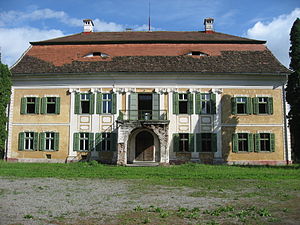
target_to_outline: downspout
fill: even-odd
[[[284,142],[286,159],[286,163],[287,165],[290,164],[289,155],[289,147],[288,142],[289,144],[288,135],[287,118],[286,100],[286,95],[285,86],[285,82],[282,86],[282,90],[283,90],[282,94],[283,100],[284,119],[284,140],[285,140]],[[288,75],[286,75],[286,82],[288,78]]]

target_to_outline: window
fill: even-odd
[[[117,134],[115,133],[105,132],[103,133],[97,133],[96,136],[96,150],[99,151],[116,151],[117,138]]]
[[[253,113],[256,114],[273,114],[273,98],[271,97],[256,97],[254,98],[253,99]]]
[[[215,133],[197,133],[196,136],[196,146],[197,152],[216,152],[217,150],[217,134]]]
[[[173,134],[173,151],[176,152],[193,152],[194,148],[194,134],[186,133],[175,133],[177,134]]]
[[[255,134],[255,151],[258,152],[263,151],[270,152],[274,152],[275,150],[275,134],[273,133],[257,133],[259,134]]]
[[[176,114],[193,114],[193,94],[191,93],[173,93],[173,113]]]
[[[98,93],[97,96],[97,100],[96,113],[99,114],[115,114],[116,112],[116,94],[114,93]]]
[[[43,97],[41,103],[41,113],[44,114],[59,114],[60,112],[60,98],[58,97]]]
[[[94,141],[94,134],[92,133],[74,133],[74,137],[73,144],[74,151],[84,151],[84,152],[93,150],[94,146],[93,147]]]
[[[199,114],[215,114],[216,112],[216,95],[212,93],[197,93],[196,96],[196,113]]]
[[[253,134],[249,133],[235,133],[237,134],[233,134],[232,146],[233,152],[252,152],[254,147],[253,144]]]
[[[198,51],[193,51],[188,53],[187,54],[187,55],[196,56],[208,56],[208,54]]]
[[[252,112],[252,102],[250,97],[235,97],[233,98],[232,99],[232,114],[251,114]]]
[[[22,132],[20,133],[19,134],[19,150],[37,150],[38,138],[38,133],[34,132]]]
[[[25,97],[21,98],[21,114],[38,114],[39,112],[39,104],[40,98],[36,97]]]
[[[53,132],[42,132],[44,133],[40,133],[40,150],[51,151],[57,151],[59,148],[59,133]]]
[[[75,114],[93,114],[94,112],[94,94],[88,93],[76,93],[75,96]]]

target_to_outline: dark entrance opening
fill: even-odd
[[[136,141],[135,156],[135,160],[138,161],[153,161],[154,157],[154,139],[152,134],[147,131],[143,131],[136,135]]]
[[[139,94],[138,97],[138,103],[139,119],[144,120],[151,120],[152,116],[152,94]]]

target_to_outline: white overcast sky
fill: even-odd
[[[29,46],[29,41],[39,41],[81,32],[82,28],[82,19],[88,18],[93,19],[95,26],[95,31],[122,31],[129,27],[135,30],[148,30],[149,0],[97,0],[89,2],[78,0],[66,0],[62,1],[52,0],[11,0],[0,5],[0,41],[2,62],[10,66],[14,64]],[[282,64],[288,67],[290,62],[288,54],[290,45],[289,38],[290,30],[295,19],[300,16],[300,4],[294,0],[277,1],[273,0],[257,1],[217,0],[213,1],[201,0],[150,0],[151,24],[152,30],[172,30],[176,31],[187,30],[203,30],[203,19],[207,17],[215,17],[215,31],[260,40],[266,40],[269,48]]]

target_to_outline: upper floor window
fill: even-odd
[[[173,113],[176,114],[193,114],[193,94],[191,93],[173,93]]]
[[[232,114],[251,114],[252,112],[252,105],[251,98],[247,97],[236,97],[232,98]]]
[[[41,113],[44,114],[59,114],[60,112],[60,98],[58,97],[43,97],[41,103]]]
[[[97,114],[115,114],[116,112],[116,94],[114,93],[98,93],[97,96],[97,103],[96,110]]]
[[[39,112],[39,106],[40,98],[36,97],[22,97],[21,100],[21,114],[38,114]]]
[[[256,114],[273,114],[273,98],[271,97],[256,97],[254,98],[253,99],[253,113]]]
[[[93,114],[94,112],[94,94],[90,93],[76,93],[75,96],[75,114]]]
[[[216,95],[212,93],[196,93],[196,110],[195,110],[197,114],[215,114],[216,112]]]

